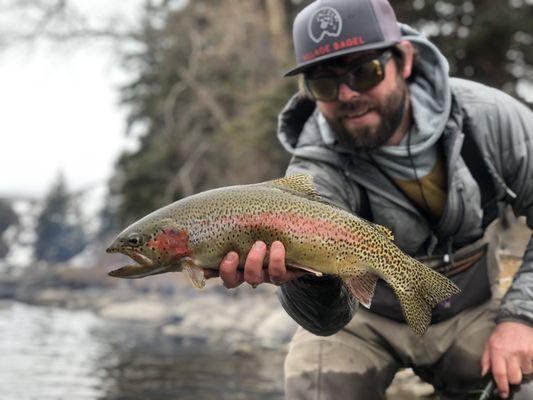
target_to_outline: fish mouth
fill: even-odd
[[[166,272],[171,270],[172,266],[166,266],[156,265],[152,259],[133,249],[123,249],[111,247],[106,250],[107,253],[121,253],[126,255],[136,262],[136,264],[130,264],[113,270],[108,273],[109,276],[121,278],[135,279]]]
[[[172,266],[167,266],[145,267],[138,265],[127,265],[108,272],[108,275],[112,277],[128,279],[136,279],[158,274],[174,271],[176,269]]]

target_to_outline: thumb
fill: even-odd
[[[481,367],[482,369],[481,376],[485,376],[489,370],[490,368],[490,352],[488,344],[486,342],[483,354],[481,360]]]

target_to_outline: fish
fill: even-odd
[[[298,174],[266,182],[218,188],[186,197],[148,214],[122,231],[107,249],[107,253],[123,253],[136,262],[108,272],[110,276],[131,279],[169,272],[186,272],[194,286],[201,289],[205,286],[204,269],[217,270],[224,256],[232,250],[241,255],[239,268],[243,269],[245,256],[256,241],[264,241],[268,246],[276,240],[285,245],[287,267],[302,270],[317,276],[332,275],[339,277],[356,300],[369,309],[377,281],[381,278],[391,287],[399,300],[406,322],[417,335],[422,336],[430,324],[432,308],[461,291],[451,280],[406,254],[393,243],[394,237],[389,229],[361,218],[332,203],[317,192],[311,175]]]

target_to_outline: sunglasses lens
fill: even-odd
[[[356,67],[347,75],[347,83],[350,88],[357,91],[362,92],[369,90],[382,81],[384,77],[383,70],[381,64],[378,60],[373,60]]]
[[[305,78],[307,88],[315,100],[328,102],[337,100],[338,96],[338,90],[341,83],[346,83],[353,91],[364,92],[369,90],[381,82],[384,78],[384,73],[382,65],[379,59],[375,59],[356,66],[342,76],[335,77]]]
[[[307,79],[306,81],[307,87],[314,99],[321,101],[332,101],[336,100],[337,96],[337,92],[338,84],[337,79],[333,78],[318,78],[316,79]]]

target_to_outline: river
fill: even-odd
[[[245,399],[274,400],[283,398],[283,352],[272,350],[238,352],[211,346],[201,342],[185,342],[164,336],[155,328],[138,323],[121,323],[104,320],[91,311],[77,311],[36,306],[3,300],[0,304],[0,400],[49,399],[89,400],[96,399],[131,399],[230,400]]]

